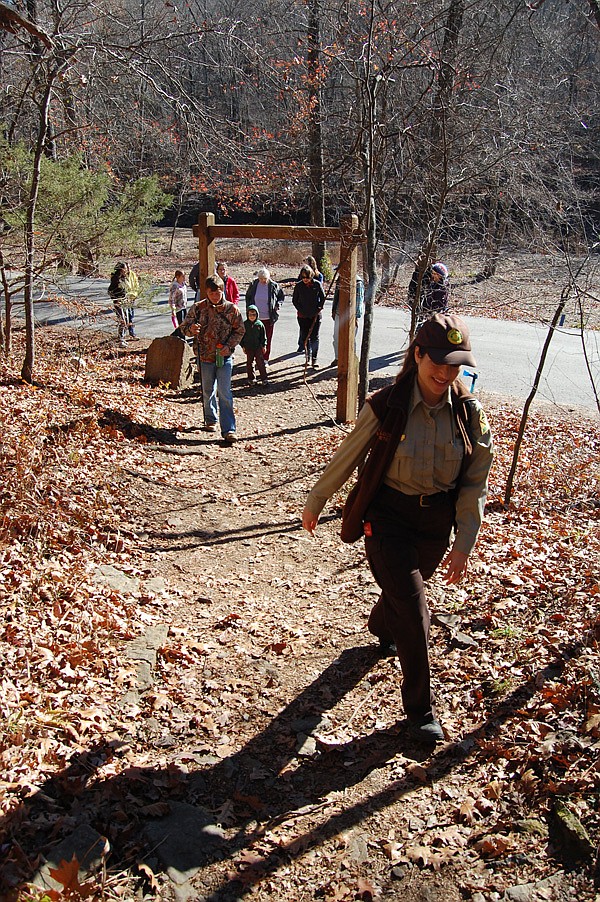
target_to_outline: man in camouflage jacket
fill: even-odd
[[[223,439],[228,442],[236,441],[236,426],[231,388],[231,378],[233,366],[233,352],[236,345],[240,343],[245,331],[243,319],[237,306],[225,300],[223,293],[223,282],[218,275],[207,279],[205,284],[207,297],[195,303],[188,312],[180,328],[184,336],[193,336],[201,372],[205,427],[207,431],[215,432],[218,419]]]

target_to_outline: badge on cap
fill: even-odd
[[[460,345],[463,341],[463,334],[457,329],[453,328],[447,331],[447,338],[448,342],[454,345]]]

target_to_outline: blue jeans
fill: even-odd
[[[236,426],[231,388],[231,381],[233,365],[232,357],[228,356],[221,367],[217,367],[215,363],[201,361],[201,372],[204,414],[206,425],[216,424],[218,419],[223,438],[227,433],[236,432]]]

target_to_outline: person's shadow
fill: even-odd
[[[41,849],[52,862],[52,842],[65,833],[90,825],[111,843],[110,864],[119,868],[135,854],[138,859],[149,857],[159,869],[189,872],[205,866],[212,858],[232,858],[253,841],[247,824],[270,821],[295,808],[317,803],[328,793],[344,789],[363,778],[367,771],[384,763],[398,753],[412,754],[400,728],[390,729],[356,741],[328,746],[311,736],[318,726],[327,731],[327,713],[362,680],[380,656],[375,644],[344,651],[278,715],[241,750],[222,760],[204,755],[210,763],[189,774],[175,768],[125,768],[114,777],[104,778],[96,776],[112,760],[116,765],[120,757],[120,743],[98,743],[85,752],[75,755],[67,767],[47,779],[39,790],[1,821],[4,857],[0,898],[9,898],[11,877],[21,868],[21,882],[31,879],[35,870],[35,851]],[[163,833],[160,825],[174,810],[182,822],[179,828],[171,821],[168,829],[178,834],[167,843],[156,838]],[[314,745],[314,758],[297,752],[301,737]],[[226,827],[220,829],[214,813],[230,804]],[[197,825],[195,840],[186,833],[185,823]],[[207,832],[197,828],[204,821],[217,829]]]
[[[386,729],[346,742],[327,739],[333,730],[327,714],[360,683],[380,657],[376,645],[347,649],[239,751],[221,759],[210,754],[181,750],[174,758],[196,764],[196,770],[170,765],[165,768],[123,767],[119,758],[129,750],[128,742],[97,743],[88,750],[74,755],[67,767],[48,778],[39,789],[1,820],[0,899],[10,900],[38,871],[40,849],[51,864],[58,867],[64,844],[55,844],[63,836],[92,828],[110,842],[109,870],[117,871],[132,867],[133,862],[146,862],[152,871],[166,871],[176,883],[202,879],[202,871],[215,862],[231,861],[231,866],[217,888],[212,885],[210,900],[239,899],[250,887],[307,848],[349,829],[423,785],[422,775],[414,775],[410,767],[384,790],[346,807],[326,803],[327,798],[360,782],[373,769],[384,766],[397,755],[419,762],[431,754],[431,748],[415,745],[403,720]],[[445,747],[434,759],[438,779],[470,755],[477,737],[497,732],[502,722],[536,692],[533,679],[513,692],[478,730]],[[278,845],[259,856],[249,850],[264,835],[266,823],[271,831],[288,818],[297,821],[295,841]],[[319,810],[319,827],[302,827],[302,817]],[[546,668],[555,680],[566,658]],[[105,766],[118,771],[114,777],[97,777]]]

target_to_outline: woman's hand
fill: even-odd
[[[312,513],[306,505],[302,515],[302,525],[304,529],[308,531],[312,535],[314,535],[317,524],[319,518]]]
[[[468,567],[468,555],[462,552],[452,549],[443,562],[442,566],[446,567],[445,580],[448,584],[453,584],[458,582],[466,575]]]

